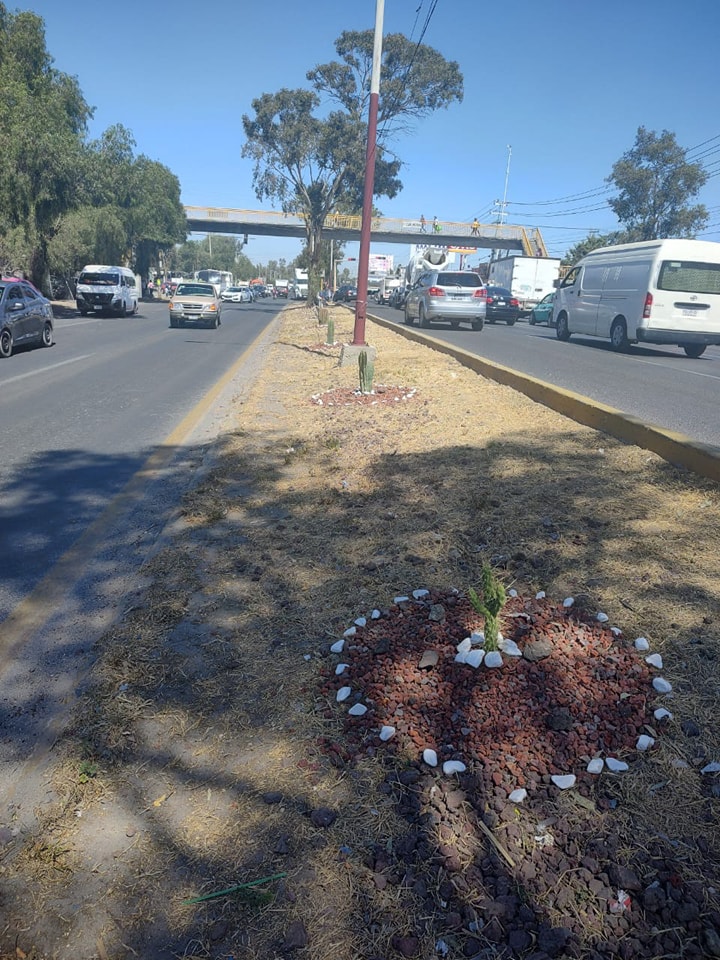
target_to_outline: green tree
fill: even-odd
[[[257,197],[277,201],[285,212],[297,213],[305,219],[306,250],[310,279],[307,302],[313,302],[323,265],[322,231],[327,218],[334,211],[358,211],[362,204],[367,136],[367,114],[373,50],[373,31],[344,32],[334,44],[340,60],[315,67],[307,75],[315,90],[296,89],[264,94],[252,102],[254,116],[242,116],[246,140],[242,154],[254,161],[253,181]],[[375,195],[394,197],[402,186],[399,176],[401,162],[390,154],[387,146],[390,136],[435,110],[462,99],[463,81],[457,63],[447,61],[429,46],[414,44],[401,34],[391,34],[383,39],[383,50],[375,172]],[[317,114],[328,101],[340,109],[326,107],[321,117]]]
[[[700,163],[687,162],[685,150],[678,145],[675,135],[665,130],[659,135],[640,126],[637,132],[635,143],[614,165],[606,181],[618,189],[618,194],[609,200],[609,205],[626,229],[625,235],[628,240],[645,240],[670,237],[693,237],[707,223],[707,211],[704,205],[688,205],[707,181],[707,174]]]
[[[77,204],[84,137],[87,122],[92,112],[83,97],[76,79],[53,68],[45,43],[44,22],[32,12],[9,13],[4,3],[0,2],[0,182],[0,230],[4,232],[23,228],[29,261],[23,266],[37,285],[49,292],[47,249],[62,216]]]
[[[585,239],[580,241],[568,250],[562,259],[562,263],[568,265],[572,265],[593,250],[603,247],[619,243],[626,242],[626,235],[618,231],[602,234],[592,231]]]

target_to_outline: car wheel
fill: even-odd
[[[559,340],[564,341],[568,341],[571,335],[569,330],[567,318],[566,314],[561,314],[558,318],[556,326],[556,335]]]
[[[514,319],[507,319],[506,322],[507,326],[512,326],[515,324],[516,320]]]
[[[88,315],[89,311],[85,309],[80,309],[80,315],[84,317]]]
[[[173,319],[171,316],[170,321],[170,326],[171,328],[175,328],[178,326],[177,322],[174,317]]]
[[[406,325],[412,326],[414,322],[406,304],[404,314],[404,321]]]
[[[698,358],[706,351],[706,345],[702,344],[684,344],[683,349],[687,356],[694,359]]]
[[[127,315],[127,311],[126,304],[123,302],[120,307],[119,313],[120,317],[124,319]]]
[[[536,325],[536,320],[534,312],[531,311],[528,321],[529,325]]]
[[[494,325],[496,321],[495,318],[487,318],[487,322],[490,324]]]
[[[479,319],[472,322],[471,326],[473,330],[478,331],[482,331],[483,327],[484,327],[484,323],[483,319]]]
[[[430,327],[430,322],[427,317],[424,306],[421,304],[419,308],[419,326],[426,329]]]
[[[11,356],[13,347],[13,341],[12,334],[9,329],[0,330],[0,358],[7,358]]]
[[[138,303],[136,299],[133,303],[132,316],[136,316],[138,312]]]
[[[620,352],[625,351],[629,346],[625,321],[621,319],[616,319],[612,325],[610,333],[611,346],[614,351]]]
[[[216,314],[212,320],[211,321],[210,325],[211,329],[216,329],[218,328],[220,324],[220,320],[218,315]]]
[[[43,327],[41,338],[41,342],[44,347],[51,347],[53,344],[53,330],[52,326],[50,322],[46,322]]]

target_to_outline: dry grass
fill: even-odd
[[[215,956],[218,949],[261,960],[281,955],[291,921],[301,921],[310,941],[301,954],[313,960],[391,955],[391,936],[419,932],[421,957],[435,957],[432,923],[413,891],[377,880],[372,860],[408,830],[381,787],[387,770],[381,757],[353,767],[333,766],[318,741],[342,739],[333,705],[318,695],[317,679],[329,646],[355,618],[415,588],[477,585],[483,560],[490,560],[518,590],[581,595],[631,636],[644,635],[665,660],[664,675],[674,683],[671,729],[629,775],[614,781],[620,806],[611,827],[629,848],[642,849],[668,837],[692,874],[717,868],[717,800],[707,795],[697,771],[703,759],[720,758],[716,713],[720,557],[717,486],[674,469],[655,456],[582,427],[390,331],[369,325],[368,338],[377,349],[376,382],[418,388],[413,399],[392,405],[318,407],[310,398],[329,389],[355,387],[358,372],[311,348],[322,339],[312,311],[289,306],[263,376],[237,414],[236,430],[221,440],[213,469],[183,503],[184,528],[146,567],[152,586],[102,642],[90,688],[65,743],[55,779],[63,799],[17,865],[17,883],[8,885],[13,915],[20,909],[22,869],[34,887],[35,911],[49,922],[27,923],[40,953],[69,956],[55,930],[75,929],[84,921],[57,919],[70,903],[106,896],[90,927],[108,956]],[[267,887],[277,895],[266,905],[227,898],[188,907],[182,900],[279,872],[288,877]],[[564,796],[562,814],[594,834],[608,828],[605,819]],[[602,927],[579,888],[571,891],[574,914],[585,918],[589,943]],[[339,813],[330,828],[315,828],[307,814],[322,805]],[[97,780],[79,786],[75,772],[86,757],[100,765]],[[337,341],[350,339],[351,314],[333,309]],[[63,861],[73,866],[58,897],[56,876]],[[467,830],[476,849],[491,849],[487,837]],[[701,737],[684,736],[682,721],[697,722]],[[705,855],[694,844],[700,829],[707,837]]]

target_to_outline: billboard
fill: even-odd
[[[385,275],[394,271],[394,256],[381,254],[369,254],[369,260],[368,264],[369,274],[374,275]]]

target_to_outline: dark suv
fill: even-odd
[[[0,279],[0,357],[5,358],[10,357],[15,347],[33,344],[40,344],[46,347],[52,346],[54,341],[53,330],[53,313],[51,303],[30,283],[19,278],[11,277]]]
[[[405,323],[411,325],[417,317],[420,327],[429,327],[432,321],[447,320],[453,329],[457,329],[462,321],[470,324],[473,330],[482,330],[486,314],[487,294],[483,281],[477,273],[470,271],[430,271],[421,275],[409,290],[405,302]]]

